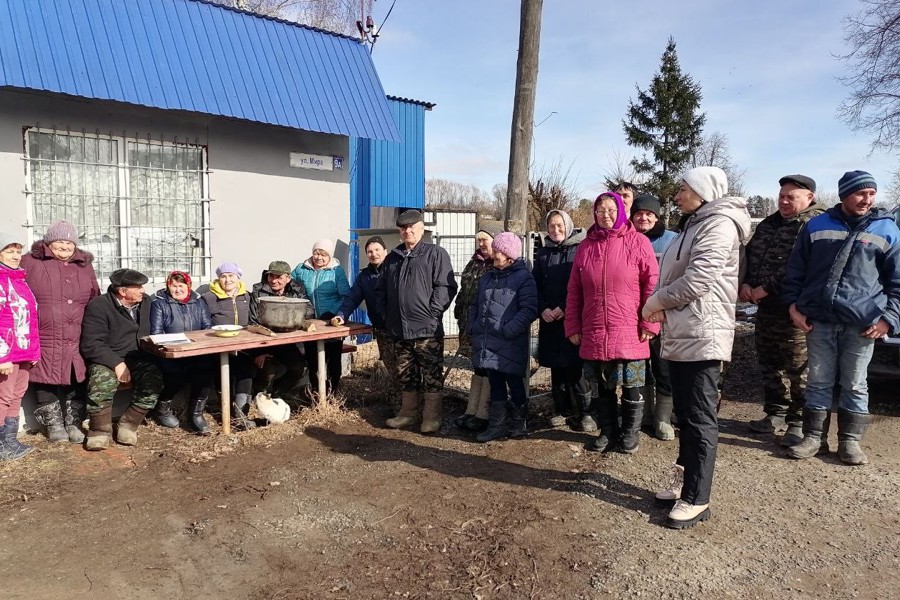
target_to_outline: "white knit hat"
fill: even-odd
[[[722,198],[728,194],[728,184],[726,174],[721,168],[708,166],[706,167],[696,167],[685,172],[681,179],[686,183],[705,201],[710,202]]]
[[[324,238],[319,240],[314,243],[312,251],[315,252],[315,250],[323,250],[327,252],[329,256],[333,257],[334,253],[335,245],[333,241],[327,238]]]

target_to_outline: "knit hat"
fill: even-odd
[[[215,270],[217,277],[222,275],[224,273],[232,273],[236,274],[239,278],[243,276],[243,271],[237,263],[233,262],[224,262],[218,266]]]
[[[312,250],[314,252],[317,250],[323,250],[328,253],[329,257],[332,257],[334,253],[335,245],[333,241],[327,238],[322,238],[314,243]]]
[[[486,220],[481,222],[482,224],[475,234],[483,232],[490,236],[492,238],[496,238],[499,234],[503,232],[503,227],[501,223],[494,221]]]
[[[806,189],[814,193],[816,190],[816,183],[812,178],[799,174],[792,175],[787,175],[779,179],[779,187],[789,183],[793,184],[801,188]]]
[[[728,185],[726,173],[721,168],[708,166],[709,167],[696,167],[685,172],[681,179],[690,186],[692,190],[698,194],[704,201],[709,202],[722,198],[728,194]]]
[[[570,215],[565,210],[555,209],[548,212],[545,219],[545,224],[549,229],[549,222],[552,216],[559,215],[563,221],[565,229],[565,239],[568,239],[572,234],[574,230],[574,223]]]
[[[629,219],[624,205],[624,201],[618,193],[611,191],[606,191],[596,197],[593,209],[595,211],[604,197],[610,197],[615,201],[617,208],[617,216],[612,228],[613,229],[618,229],[624,225]],[[596,212],[594,214],[594,221],[599,229]]]
[[[16,235],[14,235],[8,231],[4,231],[0,230],[0,252],[8,246],[13,244],[17,244],[24,245],[20,240],[22,239]]]
[[[43,241],[46,245],[56,241],[67,241],[77,245],[78,241],[78,235],[74,225],[64,220],[60,220],[51,224],[43,237]]]
[[[378,235],[374,235],[369,238],[366,242],[364,248],[367,249],[371,244],[376,243],[380,244],[383,248],[387,248],[385,243],[382,237]]]
[[[661,215],[661,204],[659,200],[655,195],[648,193],[642,193],[635,198],[631,210],[631,216],[633,217],[637,212],[642,210],[652,212],[658,217]]]
[[[859,170],[846,172],[841,178],[838,183],[838,193],[839,197],[842,201],[847,197],[856,192],[865,189],[872,189],[877,191],[877,184],[874,178],[870,173]]]
[[[511,232],[501,232],[493,240],[492,247],[495,252],[499,251],[510,259],[515,260],[522,257],[522,241],[517,235]]]
[[[127,287],[142,286],[148,282],[147,276],[136,270],[126,268],[113,271],[109,277],[111,287],[117,288],[122,287]]]

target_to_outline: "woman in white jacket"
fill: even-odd
[[[750,221],[745,199],[728,196],[727,175],[717,167],[699,167],[686,171],[674,200],[683,214],[679,233],[662,255],[658,288],[643,307],[643,316],[650,322],[664,322],[661,338],[661,355],[670,362],[672,388],[675,410],[680,425],[679,456],[676,464],[675,482],[667,499],[676,501],[666,521],[667,526],[678,529],[690,527],[710,517],[709,501],[716,455],[718,432],[717,413],[718,391],[717,387],[722,361],[730,361],[734,335],[740,248],[750,237]]]

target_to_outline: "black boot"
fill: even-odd
[[[509,426],[507,422],[507,402],[491,402],[489,410],[489,424],[486,430],[476,436],[476,440],[482,443],[504,438],[509,435]]]
[[[201,435],[209,435],[210,431],[207,423],[204,417],[204,413],[208,397],[204,395],[190,399],[189,412],[191,425],[196,432]]]
[[[569,386],[565,385],[558,385],[551,388],[551,394],[553,402],[553,414],[550,419],[550,425],[553,427],[561,427],[566,425],[566,419],[569,414]]]
[[[19,429],[19,417],[6,417],[4,420],[4,428],[3,432],[4,442],[4,449],[10,459],[15,459],[23,457],[32,451],[33,447],[19,442],[17,437]]]
[[[850,465],[863,465],[869,461],[859,444],[866,430],[870,417],[868,413],[859,413],[843,410],[838,410],[838,454],[841,461]]]
[[[799,459],[807,459],[822,453],[823,447],[827,453],[827,442],[823,435],[825,428],[826,419],[828,418],[828,411],[803,408],[803,430],[804,438],[796,445],[792,446],[787,449],[787,455],[792,458]]]
[[[153,411],[155,420],[163,427],[170,428],[176,428],[180,425],[172,410],[172,399],[162,400],[163,399],[157,401],[157,403]]]
[[[34,414],[35,418],[45,429],[47,440],[53,443],[68,442],[69,438],[65,428],[64,416],[58,400],[49,404],[42,405],[35,409]]]
[[[579,409],[580,415],[580,424],[582,432],[591,433],[596,432],[598,428],[593,411],[592,398],[592,393],[589,384],[583,379],[579,381],[578,385],[571,388],[574,403]]]
[[[638,450],[641,423],[643,415],[644,402],[641,397],[640,388],[623,388],[622,415],[622,436],[621,441],[618,447],[623,453],[632,454]]]
[[[527,417],[528,407],[527,402],[521,406],[512,405],[512,403],[509,408],[510,412],[510,428],[509,437],[514,438],[522,438],[527,436]]]
[[[600,431],[599,436],[593,439],[590,443],[586,445],[586,450],[601,452],[613,449],[617,443],[620,435],[617,413],[617,399],[615,394],[615,390],[608,390],[600,389],[600,396],[596,399],[595,404],[597,411],[597,420]]]

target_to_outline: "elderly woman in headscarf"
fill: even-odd
[[[21,265],[26,273],[26,280],[37,301],[41,349],[41,360],[30,370],[30,386],[34,393],[37,406],[34,412],[35,419],[42,425],[49,442],[84,442],[84,434],[80,427],[86,416],[87,391],[86,386],[86,366],[80,352],[81,325],[86,304],[100,293],[96,274],[92,265],[93,255],[77,247],[79,236],[74,226],[66,221],[56,221],[49,226],[42,239],[33,243],[30,252],[22,256]]]
[[[335,245],[331,239],[323,238],[314,243],[311,256],[306,260],[296,266],[291,274],[292,279],[303,284],[315,310],[316,318],[330,322],[340,310],[343,299],[350,292],[350,286],[345,272],[339,261],[333,256]],[[342,367],[341,361],[342,355],[343,339],[325,341],[325,351],[327,378],[331,393],[338,393]],[[318,390],[318,366],[316,342],[305,342],[304,345],[311,390]]]
[[[498,224],[484,223],[475,235],[476,250],[462,272],[460,290],[455,299],[454,316],[457,321],[459,334],[458,338],[460,355],[472,358],[472,339],[468,331],[469,323],[469,314],[476,301],[481,277],[492,268],[492,245],[494,238],[502,231]],[[480,368],[475,368],[470,382],[469,399],[465,412],[454,421],[458,428],[480,433],[487,428],[489,420],[490,386],[486,371]]]
[[[210,311],[212,325],[234,325],[247,326],[249,319],[250,292],[242,280],[243,270],[236,262],[224,262],[216,268],[217,278],[210,283],[209,289],[202,297]],[[246,416],[250,407],[253,380],[252,375],[253,357],[245,352],[235,352],[229,357],[230,367],[234,382],[232,388],[234,395],[233,403],[236,409]]]
[[[593,372],[598,384],[597,415],[600,434],[586,448],[597,451],[616,450],[631,454],[638,450],[640,425],[643,414],[643,399],[640,392],[645,384],[645,363],[650,355],[648,342],[659,332],[659,325],[642,318],[641,309],[654,290],[658,275],[657,261],[649,240],[632,226],[622,198],[616,192],[605,192],[598,196],[594,204],[594,224],[577,250],[568,287],[565,323],[565,332],[570,342],[579,347],[579,354]],[[618,419],[617,385],[622,387],[621,430]]]
[[[716,455],[718,432],[717,414],[718,386],[722,361],[730,361],[734,335],[740,248],[750,238],[750,219],[744,198],[728,196],[727,175],[717,167],[697,167],[684,173],[675,201],[683,215],[677,236],[668,246],[661,257],[659,287],[642,308],[644,319],[662,324],[661,356],[669,362],[673,401],[680,429],[679,450],[671,486],[657,494],[657,500],[676,502],[665,523],[668,527],[679,529],[690,527],[710,517],[709,505]]]
[[[546,232],[542,236],[542,243],[536,257],[532,273],[537,285],[540,315],[539,328],[538,362],[542,366],[550,368],[553,411],[550,424],[555,427],[564,426],[573,406],[582,414],[581,425],[583,431],[590,432],[596,431],[596,424],[590,413],[591,391],[590,385],[583,376],[583,362],[579,355],[579,349],[566,338],[564,327],[565,310],[568,284],[578,246],[585,238],[584,230],[575,228],[571,218],[564,210],[552,210],[545,216]]]
[[[172,412],[172,399],[187,382],[191,387],[189,409],[190,422],[194,430],[203,436],[210,433],[203,414],[211,392],[213,376],[213,369],[209,357],[201,357],[164,360],[162,366],[164,385],[154,409],[157,420],[162,426],[173,428],[178,426],[178,421]],[[158,291],[151,305],[150,320],[150,334],[167,334],[209,329],[212,325],[209,307],[193,289],[190,275],[182,271],[173,271],[167,276],[165,288]]]

